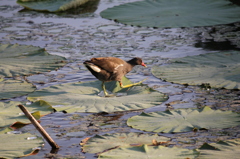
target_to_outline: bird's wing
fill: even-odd
[[[93,58],[91,59],[91,63],[92,63],[97,66],[109,72],[115,72],[116,68],[120,67],[118,66],[123,66],[126,62],[124,60],[114,57],[100,57],[98,58]]]

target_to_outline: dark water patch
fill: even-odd
[[[234,4],[239,5],[240,7],[240,1],[238,0],[228,0]]]
[[[240,48],[237,48],[237,46],[230,43],[232,42],[228,41],[224,41],[218,42],[211,40],[207,42],[198,41],[197,44],[196,42],[194,46],[197,48],[202,48],[206,50],[217,51],[233,50],[240,51]]]

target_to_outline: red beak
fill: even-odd
[[[143,63],[141,65],[145,67],[147,67],[145,63],[141,62]]]

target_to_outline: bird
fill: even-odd
[[[142,82],[146,80],[146,79],[137,83],[127,85],[123,85],[122,83],[122,79],[127,73],[131,71],[134,66],[139,65],[146,67],[147,67],[145,63],[143,62],[141,58],[137,57],[135,57],[128,61],[125,61],[119,58],[115,57],[100,57],[96,58],[91,58],[91,60],[88,60],[84,62],[83,63],[88,70],[98,79],[101,81],[102,81],[102,86],[101,84],[105,97],[106,97],[110,96],[106,90],[104,83],[107,82],[114,81],[118,81],[118,84],[119,82],[121,88],[126,88],[141,84]]]

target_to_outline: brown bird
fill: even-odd
[[[102,88],[106,97],[108,94],[105,87],[104,82],[114,81],[118,81],[120,85],[121,88],[126,88],[137,85],[143,82],[144,80],[137,83],[127,85],[123,86],[122,81],[121,82],[123,76],[124,76],[129,72],[130,72],[135,65],[141,65],[145,67],[147,67],[144,63],[141,58],[137,57],[134,58],[128,61],[125,61],[121,59],[114,57],[101,57],[97,58],[93,58],[89,61],[86,61],[83,63],[86,67],[95,77],[101,81],[102,81]]]

